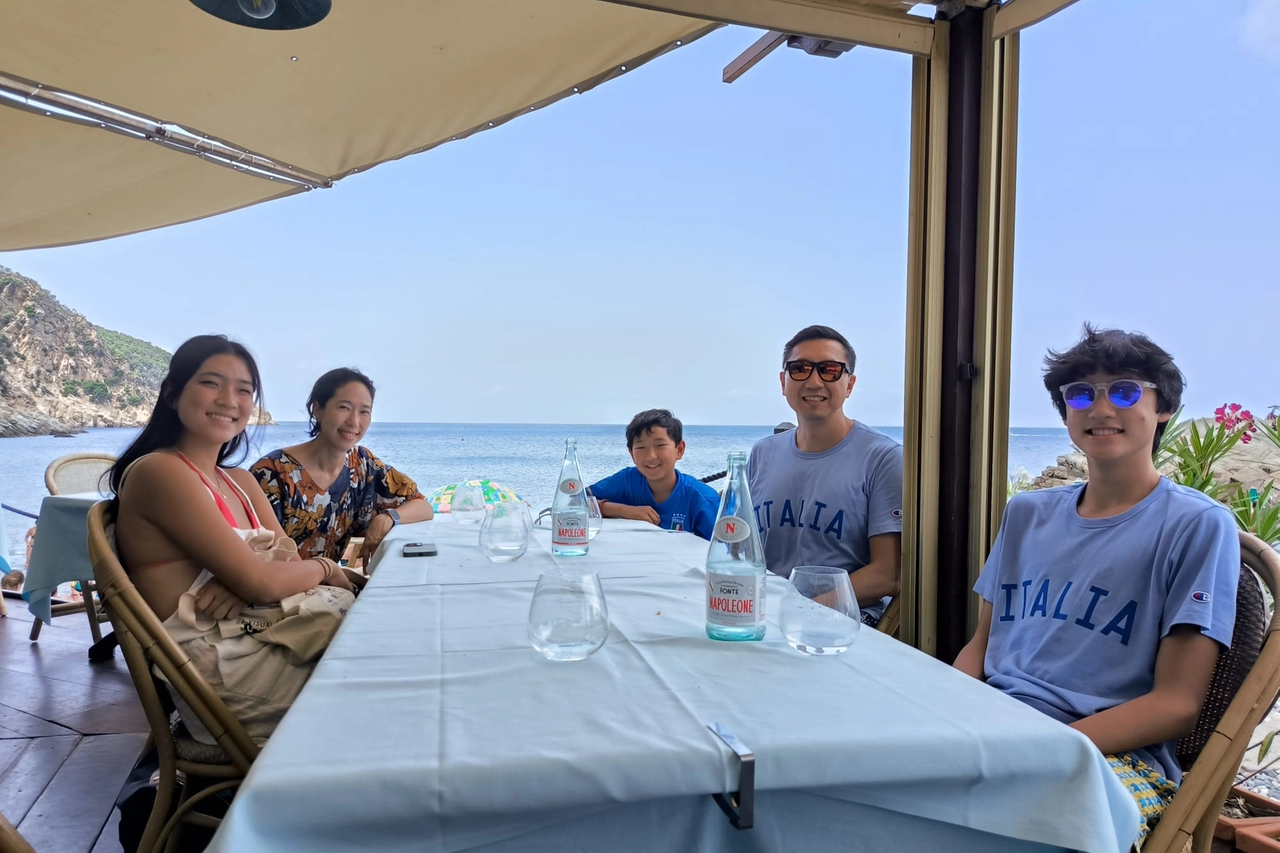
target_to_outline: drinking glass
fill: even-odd
[[[463,524],[478,524],[484,519],[486,512],[486,507],[483,493],[478,480],[466,480],[458,484],[454,492],[450,505],[450,511],[455,522]]]
[[[548,572],[541,575],[533,595],[528,622],[528,636],[534,648],[551,661],[576,661],[586,659],[605,643],[610,629],[605,598],[597,573],[578,573]]]
[[[525,504],[520,501],[499,501],[486,512],[479,531],[479,541],[482,552],[492,561],[500,563],[513,562],[525,554],[530,540],[532,524]]]
[[[588,505],[588,536],[589,540],[594,539],[601,529],[603,519],[600,505],[598,499],[588,493],[587,499]]]
[[[779,626],[788,643],[798,651],[811,655],[835,655],[845,652],[854,641],[861,626],[860,611],[846,570],[834,567],[802,566],[793,569],[780,606]]]

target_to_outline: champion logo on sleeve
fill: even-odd
[[[1191,595],[1192,600],[1199,603],[1207,603],[1211,600],[1211,596],[1209,592],[1197,590],[1193,592]]]
[[[902,509],[894,509],[891,513],[893,518],[902,518]]]

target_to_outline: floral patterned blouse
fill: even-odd
[[[361,445],[349,452],[346,465],[328,490],[319,487],[300,463],[283,450],[271,451],[250,468],[268,498],[284,531],[297,544],[300,555],[305,559],[320,556],[340,560],[352,536],[362,536],[377,513],[423,497],[413,480],[380,460]]]

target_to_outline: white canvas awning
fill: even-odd
[[[220,162],[241,150],[300,178],[272,180],[165,147],[140,135],[109,131],[98,124],[64,120],[57,111],[0,108],[0,250],[53,246],[99,239],[196,219],[331,183],[347,175],[493,126],[598,84],[698,37],[718,25],[706,21],[593,0],[340,0],[320,25],[293,31],[254,30],[217,20],[185,0],[132,0],[126,3],[43,0],[28,4],[6,4],[0,29],[0,91],[28,93],[74,106],[67,95],[123,111],[131,126],[177,125],[204,147],[203,136],[225,143]]]

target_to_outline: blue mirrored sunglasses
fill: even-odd
[[[1092,406],[1097,398],[1097,392],[1101,391],[1115,408],[1126,409],[1132,407],[1142,398],[1143,388],[1157,388],[1156,383],[1126,379],[1119,379],[1109,383],[1095,384],[1084,382],[1074,382],[1062,385],[1059,389],[1067,406],[1077,410],[1085,410]]]

